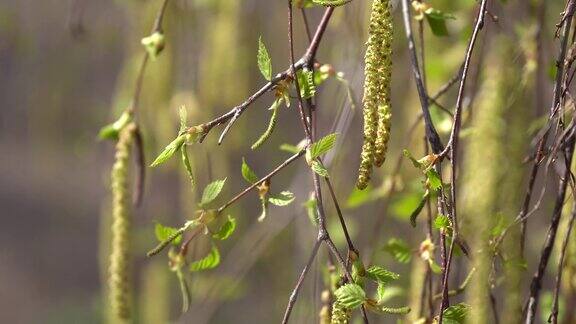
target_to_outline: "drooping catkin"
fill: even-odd
[[[133,143],[136,126],[133,124],[128,124],[121,132],[116,147],[115,162],[112,169],[111,176],[112,200],[112,236],[109,271],[109,297],[111,321],[119,323],[127,322],[131,319],[130,298],[129,266],[130,224],[130,208],[131,204],[128,186],[128,169],[130,161],[131,147]]]
[[[367,186],[374,163],[379,166],[384,162],[390,127],[390,96],[392,37],[392,20],[389,0],[373,0],[368,35],[367,48],[365,56],[365,75],[363,105],[364,129],[364,141],[362,149],[357,187],[362,190]]]

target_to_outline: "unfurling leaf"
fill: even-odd
[[[241,172],[244,179],[249,183],[253,184],[257,182],[258,181],[258,177],[255,173],[246,162],[244,158],[242,160]]]
[[[418,216],[424,207],[428,198],[429,194],[427,190],[426,192],[423,196],[419,204],[410,216],[410,222],[412,226],[412,227],[416,227],[416,221]]]
[[[176,228],[165,226],[159,223],[156,223],[155,228],[155,235],[158,241],[161,242],[165,241],[172,236],[178,233],[179,233],[178,236],[174,239],[172,240],[172,244],[177,245],[179,245],[181,241],[182,237],[181,232],[180,234],[178,228]]]
[[[200,271],[205,270],[212,269],[218,266],[220,262],[220,254],[218,248],[213,244],[210,252],[207,256],[190,264],[190,271]]]
[[[443,315],[443,322],[453,324],[461,324],[466,322],[466,318],[471,310],[471,306],[464,303],[460,303],[455,305],[450,306],[444,310]]]
[[[266,80],[270,81],[272,78],[272,66],[270,57],[267,49],[265,45],[262,40],[262,37],[260,37],[258,43],[258,47],[257,60],[259,69],[262,74]]]
[[[311,166],[312,170],[319,175],[325,178],[328,178],[329,176],[328,172],[326,169],[319,161],[315,160],[313,162],[312,160]]]
[[[401,263],[409,263],[412,256],[410,248],[403,240],[396,238],[391,238],[388,242],[383,249],[387,252],[391,254],[395,260]]]
[[[434,227],[437,229],[442,230],[446,230],[450,228],[451,224],[450,219],[446,216],[441,214],[437,216],[434,221]]]
[[[224,223],[216,233],[212,235],[213,238],[221,240],[225,240],[231,235],[232,235],[236,227],[236,219],[232,217],[228,216],[228,220]]]
[[[336,301],[346,308],[351,310],[357,308],[363,304],[366,300],[366,294],[360,285],[349,283],[342,286],[333,292],[336,298]]]
[[[399,279],[400,275],[393,272],[387,270],[379,266],[370,266],[366,271],[366,276],[374,281],[375,281],[382,284],[386,284],[394,280],[395,280]]]
[[[268,201],[265,196],[262,196],[260,199],[261,203],[262,211],[260,215],[257,220],[259,222],[263,222],[267,215],[268,203]]]
[[[316,87],[314,81],[314,76],[313,72],[307,69],[297,71],[298,83],[300,90],[301,97],[304,99],[308,99],[314,96],[316,91]]]
[[[271,196],[267,200],[274,205],[279,206],[284,206],[288,205],[293,202],[295,198],[293,193],[289,191],[282,191],[281,193],[277,195]]]
[[[200,206],[204,206],[216,199],[222,190],[226,180],[226,178],[225,178],[221,180],[217,180],[212,182],[206,186],[203,192],[200,204]]]
[[[332,133],[322,138],[316,142],[311,145],[310,148],[311,159],[315,159],[332,149],[336,141],[337,134],[336,133]]]
[[[426,171],[426,175],[428,179],[428,183],[431,189],[435,190],[436,191],[441,189],[442,187],[442,181],[439,174],[433,169],[429,169]]]
[[[154,167],[165,162],[166,161],[174,155],[176,151],[178,151],[184,144],[186,140],[186,136],[184,135],[180,135],[169,144],[165,147],[165,148],[153,162],[150,167]]]

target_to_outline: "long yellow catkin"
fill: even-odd
[[[349,310],[344,307],[339,302],[335,301],[332,306],[332,309],[331,324],[348,324],[350,319],[350,314],[351,316],[350,310]]]
[[[136,126],[133,124],[128,124],[121,132],[116,147],[115,162],[112,169],[111,176],[112,198],[112,237],[109,274],[109,299],[111,320],[115,323],[129,322],[131,316],[130,303],[129,265],[130,225],[130,196],[128,186],[128,169],[131,152]]]
[[[379,166],[384,162],[390,127],[390,95],[391,65],[392,21],[389,0],[373,0],[368,35],[367,48],[365,56],[365,77],[363,103],[364,129],[364,143],[362,149],[357,187],[362,190],[367,186],[374,163]]]

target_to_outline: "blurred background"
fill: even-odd
[[[105,317],[105,289],[110,213],[109,176],[114,154],[114,144],[96,139],[100,127],[116,119],[130,103],[144,50],[139,41],[149,33],[161,1],[7,0],[0,2],[0,297],[0,323],[100,323]],[[163,254],[147,260],[144,253],[155,245],[154,221],[177,227],[192,216],[202,188],[210,181],[227,177],[222,202],[246,186],[239,170],[243,156],[260,177],[290,156],[279,148],[280,144],[297,144],[303,137],[295,106],[280,109],[278,125],[271,139],[259,150],[251,151],[250,146],[266,128],[273,96],[265,95],[248,108],[219,147],[216,142],[221,128],[214,129],[203,143],[189,147],[198,184],[193,189],[176,158],[157,168],[148,168],[144,205],[134,212],[134,241],[137,323],[267,323],[280,321],[291,290],[315,240],[316,231],[303,205],[309,198],[312,183],[307,165],[301,160],[272,178],[271,191],[291,190],[297,200],[286,208],[272,207],[265,222],[256,222],[261,210],[256,192],[252,193],[228,210],[239,222],[233,237],[221,244],[222,264],[214,271],[190,274],[192,306],[188,314],[181,315],[178,283]],[[389,304],[396,306],[408,305],[414,296],[412,271],[420,262],[416,256],[408,263],[399,263],[381,249],[391,237],[403,238],[413,251],[426,237],[423,216],[415,230],[407,220],[419,202],[423,190],[419,173],[407,160],[398,160],[406,147],[416,156],[425,155],[422,125],[409,132],[420,110],[407,57],[407,48],[399,10],[395,10],[392,135],[388,159],[383,168],[376,170],[370,190],[363,194],[353,192],[362,140],[360,108],[351,103],[361,100],[364,56],[370,1],[355,1],[336,10],[320,47],[318,60],[342,72],[350,87],[333,77],[318,88],[319,134],[339,132],[338,145],[326,158],[335,188],[354,239],[366,263],[370,261],[402,274]],[[167,48],[146,70],[139,110],[148,164],[178,132],[178,107],[186,105],[190,125],[205,122],[233,108],[265,83],[255,63],[259,36],[269,48],[274,74],[288,68],[286,1],[170,0],[164,22]],[[502,67],[503,56],[522,76],[515,115],[527,116],[515,131],[526,154],[533,134],[529,128],[548,107],[551,87],[550,75],[557,46],[553,38],[556,21],[564,1],[547,1],[546,11],[537,10],[539,1],[490,1],[493,18],[488,20],[473,66]],[[456,16],[447,22],[449,36],[437,37],[425,29],[427,85],[432,95],[459,70],[476,11],[474,0],[434,0],[434,7]],[[293,323],[317,323],[327,253],[323,247],[295,307]],[[528,243],[529,256],[539,252],[551,204],[546,198],[530,227],[534,234]],[[473,68],[464,107],[472,107],[482,87],[482,69]],[[343,254],[345,247],[332,202],[325,198],[331,233]],[[301,14],[295,13],[296,57],[300,56],[308,44]],[[433,105],[434,121],[445,140],[451,125],[449,116]],[[314,31],[324,9],[306,9],[308,21]],[[455,87],[437,101],[451,111],[455,101]],[[192,245],[193,259],[205,255],[207,243],[200,240]],[[389,323],[405,317],[374,315],[373,322]],[[461,266],[455,272],[454,282],[460,282],[467,272]],[[512,169],[523,173],[524,164],[517,158]],[[540,37],[536,28],[539,21],[545,24]],[[535,261],[528,261],[528,274],[532,273]],[[524,183],[517,184],[518,192],[524,192]],[[541,50],[534,44],[541,37]]]

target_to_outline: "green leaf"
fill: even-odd
[[[443,12],[437,9],[429,8],[424,13],[431,29],[434,35],[439,36],[448,36],[448,31],[446,25],[446,19],[455,19],[455,16]]]
[[[429,194],[426,192],[423,196],[415,210],[414,210],[410,216],[410,222],[412,226],[412,227],[416,227],[416,221],[418,216],[424,207],[425,205]]]
[[[317,201],[315,198],[311,198],[302,204],[306,208],[307,214],[311,222],[315,225],[319,224],[318,223],[317,214],[316,216],[317,208]]]
[[[311,158],[315,159],[324,154],[333,148],[336,141],[337,135],[336,133],[332,133],[322,138],[310,146]]]
[[[387,286],[381,283],[378,283],[376,295],[376,299],[377,301],[380,305],[390,300],[395,297],[404,296],[405,292],[401,287],[395,286]]]
[[[266,80],[270,81],[272,78],[272,66],[270,57],[267,49],[265,45],[262,40],[262,37],[260,37],[258,43],[258,49],[257,58],[258,66],[262,75],[263,75]]]
[[[187,125],[187,111],[185,106],[183,104],[179,109],[180,128],[180,132],[182,132],[186,129]]]
[[[283,191],[279,194],[274,196],[269,196],[268,201],[274,205],[279,206],[286,206],[293,202],[295,198],[294,194],[292,192],[288,191]]]
[[[434,226],[436,229],[443,230],[447,230],[451,225],[450,219],[445,215],[440,214],[440,215],[437,216],[434,221]]]
[[[179,230],[180,229],[176,228],[165,226],[159,223],[155,223],[155,235],[158,241],[161,242],[165,241],[172,236],[176,234]],[[182,235],[180,233],[173,241],[172,239],[172,244],[177,245],[179,245],[182,239]]]
[[[346,308],[351,310],[360,307],[364,303],[366,299],[366,295],[362,287],[358,285],[353,283],[349,283],[337,289],[334,293],[337,302],[344,306]]]
[[[226,180],[226,178],[212,182],[206,186],[203,192],[200,204],[200,206],[204,206],[216,199],[222,190]]]
[[[393,272],[387,270],[379,266],[370,266],[366,271],[366,276],[374,281],[382,284],[386,284],[394,280],[400,279],[400,275]]]
[[[403,151],[403,155],[411,160],[411,161],[416,168],[421,169],[423,168],[422,164],[412,156],[412,155],[408,150],[404,149]]]
[[[184,135],[180,135],[169,144],[165,147],[165,148],[156,159],[155,159],[151,165],[151,167],[154,167],[165,162],[166,161],[174,155],[176,151],[178,151],[184,144],[186,140],[186,136]]]
[[[442,268],[431,258],[429,259],[428,259],[431,270],[436,274],[442,274]]]
[[[426,171],[426,175],[428,179],[428,182],[430,186],[430,188],[436,191],[441,189],[442,187],[442,181],[439,174],[435,170],[431,168]]]
[[[244,158],[242,160],[241,172],[244,179],[249,183],[253,184],[257,182],[258,181],[258,177],[255,173],[246,162]]]
[[[194,262],[190,264],[190,271],[201,271],[205,270],[212,269],[218,266],[220,262],[220,254],[218,249],[216,245],[212,244],[212,248],[209,254],[203,258]]]
[[[228,216],[228,220],[224,223],[216,233],[211,236],[214,238],[220,240],[225,240],[231,236],[235,230],[236,226],[236,219],[230,216]]]
[[[188,156],[187,149],[186,145],[185,144],[181,146],[181,153],[182,161],[190,181],[192,186],[196,185],[195,184],[195,180],[191,164]]]
[[[304,69],[297,71],[298,84],[300,88],[301,97],[304,99],[308,99],[313,97],[315,95],[316,87],[314,83],[314,76],[313,72],[307,69]]]
[[[411,259],[412,255],[410,248],[406,242],[401,239],[397,238],[391,238],[388,242],[383,249],[387,252],[392,255],[395,260],[401,263],[409,263]]]
[[[462,324],[466,322],[466,319],[469,314],[471,310],[471,306],[464,303],[461,303],[450,306],[444,310],[443,315],[443,322],[449,324]]]
[[[125,111],[115,122],[107,125],[102,128],[97,136],[101,139],[118,139],[119,134],[120,130],[126,126],[130,122],[132,118],[131,114]]]
[[[313,160],[311,166],[312,170],[319,175],[325,178],[328,178],[329,176],[328,172],[326,169],[319,161],[315,160]]]

